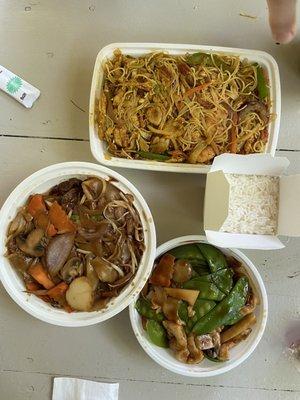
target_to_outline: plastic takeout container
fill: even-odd
[[[56,325],[75,327],[92,325],[107,320],[120,312],[134,300],[142,288],[151,271],[155,255],[156,243],[156,234],[152,215],[145,201],[140,193],[129,181],[119,174],[105,167],[90,163],[82,162],[66,162],[41,169],[30,176],[17,186],[7,199],[0,212],[0,278],[7,292],[17,304],[30,314],[43,321]],[[15,216],[19,207],[23,206],[32,193],[43,193],[55,185],[65,180],[73,177],[84,178],[89,176],[96,176],[106,179],[113,178],[113,184],[125,193],[131,193],[134,197],[134,204],[140,216],[143,228],[145,241],[145,251],[142,257],[137,273],[133,279],[118,296],[110,301],[105,309],[92,312],[78,312],[68,313],[63,310],[54,308],[35,296],[24,292],[25,288],[23,281],[4,255],[6,251],[5,243],[7,230],[10,222]]]
[[[106,143],[98,137],[97,114],[98,102],[104,79],[104,72],[103,67],[107,59],[112,58],[114,50],[119,49],[125,54],[133,56],[139,56],[154,51],[163,51],[173,55],[177,55],[201,51],[209,53],[215,53],[227,55],[237,55],[252,62],[256,62],[263,66],[268,75],[270,88],[270,98],[272,102],[270,113],[277,116],[270,122],[269,129],[269,137],[265,152],[274,155],[275,153],[279,133],[281,106],[281,94],[279,72],[277,64],[273,57],[267,53],[262,51],[212,46],[181,44],[147,43],[113,43],[101,49],[97,56],[95,63],[91,87],[89,110],[89,124],[90,144],[92,153],[96,160],[103,164],[108,166],[132,168],[136,169],[188,173],[201,173],[206,174],[210,169],[210,165],[202,165],[183,163],[169,163],[146,160],[131,160],[123,158],[115,157],[108,153]]]
[[[248,338],[240,343],[230,351],[230,360],[225,362],[213,362],[205,360],[199,364],[193,365],[181,363],[174,356],[171,350],[159,347],[150,342],[142,325],[141,318],[136,309],[134,303],[131,303],[129,308],[131,324],[135,335],[138,341],[147,354],[156,362],[165,368],[178,374],[193,377],[206,377],[218,375],[229,371],[236,367],[246,360],[254,351],[262,337],[265,329],[268,312],[268,305],[267,296],[264,284],[256,268],[249,258],[240,251],[235,249],[221,249],[225,255],[232,256],[242,263],[246,273],[249,278],[251,285],[259,299],[259,304],[255,310],[255,314],[257,319],[256,324],[252,326],[252,331]],[[173,239],[159,246],[156,253],[157,258],[169,250],[181,245],[189,243],[203,242],[207,242],[205,236],[197,236],[185,236]]]
[[[207,238],[209,242],[217,246],[224,247],[233,247],[255,249],[262,249],[266,250],[283,248],[284,244],[280,240],[277,235],[294,236],[296,237],[300,236],[300,175],[282,176],[289,164],[289,160],[284,157],[275,157],[265,154],[256,154],[244,156],[229,154],[224,154],[215,158],[207,178],[205,193],[204,210],[204,227]],[[278,217],[277,231],[276,235],[245,234],[221,232],[219,231],[227,217],[229,201],[230,185],[224,174],[228,173],[254,175],[258,175],[279,176],[279,194]]]

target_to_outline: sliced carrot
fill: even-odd
[[[55,201],[50,208],[49,213],[50,222],[54,225],[54,226],[60,233],[73,232],[76,230],[76,227],[68,217],[66,213],[60,205]]]
[[[30,281],[26,281],[25,284],[27,291],[35,291],[41,289],[41,286],[36,282]]]
[[[68,285],[64,282],[60,282],[60,283],[48,290],[47,295],[55,300],[58,300],[64,295],[68,288]]]
[[[46,206],[43,199],[42,195],[38,194],[32,196],[27,206],[27,210],[33,217],[37,214],[41,212],[46,211]]]
[[[41,263],[37,263],[30,266],[27,271],[37,282],[41,284],[44,288],[49,289],[53,288],[55,285],[48,275],[47,272]]]
[[[198,93],[205,89],[207,87],[211,84],[211,82],[208,82],[204,83],[188,90],[185,92],[184,97],[190,97],[196,93]]]
[[[42,229],[46,232],[47,235],[51,237],[56,235],[57,231],[52,223],[50,223],[49,217],[47,213],[45,212],[39,212],[35,217],[35,222],[36,226]]]
[[[48,227],[46,232],[48,236],[52,237],[56,235],[57,234],[57,230],[56,229],[52,223],[50,223]]]

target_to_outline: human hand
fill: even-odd
[[[294,37],[296,33],[296,0],[267,0],[268,5],[269,9],[269,21],[273,37],[276,43],[284,44],[290,42]]]

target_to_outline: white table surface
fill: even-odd
[[[281,131],[277,155],[287,156],[291,162],[289,173],[300,172],[300,94],[299,37],[289,46],[276,46],[271,39],[266,21],[266,6],[262,0],[89,0],[27,0],[0,0],[0,63],[38,87],[42,94],[32,110],[27,110],[3,93],[0,93],[0,165],[2,173],[0,183],[0,204],[16,185],[32,172],[50,164],[70,160],[93,161],[88,144],[88,103],[91,75],[96,54],[105,44],[118,41],[192,43],[252,48],[268,51],[277,59],[281,74],[283,103]],[[120,383],[120,400],[184,399],[233,400],[242,398],[270,400],[284,399],[295,400],[300,398],[300,376],[284,352],[292,330],[300,332],[300,299],[299,288],[300,276],[288,277],[299,271],[300,239],[290,239],[285,249],[276,252],[254,251],[246,252],[257,265],[266,284],[270,307],[270,313],[265,335],[252,357],[237,369],[217,378],[195,379],[178,376],[157,366],[141,349],[132,333],[127,309],[112,320],[93,327],[72,329],[52,326],[34,319],[19,308],[0,286],[0,400],[50,400],[53,376],[68,376]],[[200,176],[118,170],[140,189],[152,210],[157,229],[159,243],[180,235],[202,233],[202,208],[205,177]],[[239,16],[242,12],[258,17],[254,19]]]

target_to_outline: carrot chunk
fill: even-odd
[[[27,206],[27,210],[33,217],[37,214],[41,212],[46,211],[46,208],[42,195],[38,194],[32,196]]]
[[[41,263],[37,263],[35,264],[34,264],[29,267],[27,272],[39,283],[44,287],[44,288],[49,289],[53,288],[55,285],[48,275],[47,272]]]
[[[66,213],[60,205],[55,201],[50,208],[49,213],[49,217],[50,221],[54,226],[60,233],[74,232],[76,229],[75,225],[72,222],[68,217]]]

